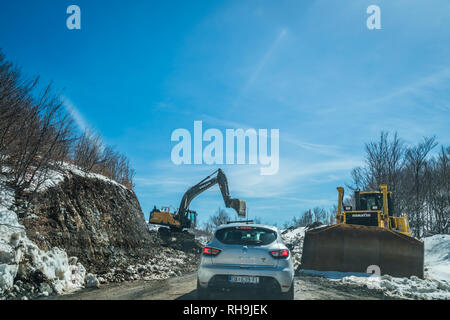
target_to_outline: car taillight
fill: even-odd
[[[214,256],[218,255],[221,251],[220,249],[212,248],[208,247],[204,247],[202,252],[204,256],[205,255],[210,256]]]
[[[272,251],[269,253],[271,254],[273,258],[279,259],[286,258],[289,256],[289,250],[285,250],[286,249],[282,250]]]

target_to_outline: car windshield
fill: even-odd
[[[267,245],[275,241],[277,237],[277,233],[275,231],[268,229],[256,227],[239,226],[237,227],[232,227],[221,229],[216,232],[216,238],[221,242],[227,244],[250,245]]]

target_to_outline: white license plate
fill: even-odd
[[[259,277],[249,276],[229,276],[229,282],[234,283],[253,284],[259,284]]]

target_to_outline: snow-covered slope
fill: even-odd
[[[100,174],[90,172],[86,172],[80,168],[74,165],[67,163],[62,163],[62,169],[58,171],[54,170],[49,172],[48,175],[47,180],[42,183],[37,190],[39,192],[44,192],[49,188],[54,187],[61,183],[66,177],[70,177],[72,174],[86,178],[97,179],[126,189],[126,187],[112,179],[106,177]],[[26,189],[33,190],[37,187],[33,181],[30,186]]]
[[[444,280],[430,279],[420,279],[414,276],[407,278],[392,277],[388,275],[378,276],[361,273],[327,271],[301,270],[304,274],[324,277],[336,283],[346,286],[351,286],[364,288],[381,291],[385,296],[404,299],[415,299],[426,300],[435,299],[446,300],[450,299],[450,283]]]
[[[3,295],[7,292],[9,297],[14,297],[19,295],[24,298],[27,296],[20,294],[22,289],[15,284],[15,279],[19,278],[23,279],[37,277],[44,278],[38,287],[33,288],[33,284],[29,284],[29,289],[37,294],[46,295],[53,293],[66,293],[80,288],[84,286],[86,272],[84,267],[74,258],[69,259],[65,251],[55,247],[48,251],[40,250],[26,235],[24,226],[19,223],[16,213],[9,209],[13,203],[14,197],[14,191],[6,186],[0,181],[0,292],[0,299],[7,297]]]
[[[450,282],[450,235],[434,235],[434,236],[423,238],[425,249],[425,273],[427,277],[439,280],[446,280]]]

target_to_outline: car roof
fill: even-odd
[[[269,229],[274,231],[278,232],[278,231],[277,227],[269,225],[258,224],[241,222],[237,222],[235,223],[230,223],[221,225],[217,227],[216,227],[215,231],[216,231],[229,227],[233,227],[246,226],[264,228]]]

